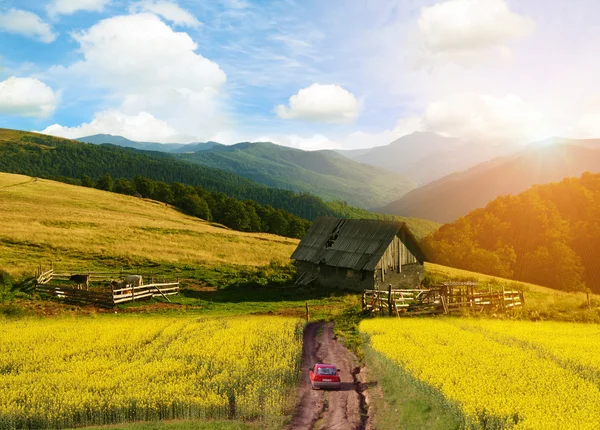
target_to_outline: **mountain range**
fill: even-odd
[[[379,212],[422,218],[444,223],[453,221],[476,208],[482,207],[500,195],[517,194],[536,184],[544,184],[559,181],[566,177],[580,176],[584,172],[600,172],[600,140],[574,140],[559,138],[554,138],[536,145],[531,145],[516,154],[497,158],[480,164],[465,171],[452,174],[410,192],[398,200],[378,209]]]
[[[297,216],[310,220],[322,215],[350,218],[365,218],[378,219],[390,217],[351,206],[339,201],[326,201],[310,193],[298,193],[293,191],[269,187],[228,171],[199,165],[178,159],[175,154],[126,148],[110,144],[97,145],[35,133],[0,128],[0,171],[58,180],[70,183],[81,184],[86,177],[95,181],[107,174],[116,179],[132,179],[141,177],[170,184],[177,182],[241,200],[252,200],[262,205],[267,205],[287,211]],[[413,219],[401,219],[408,223],[415,235],[422,237],[436,229],[439,225],[430,221]]]
[[[430,132],[417,132],[400,138],[384,146],[355,150],[321,151],[303,151],[266,142],[250,143],[246,142],[228,146],[213,142],[186,144],[163,144],[147,142],[133,142],[117,136],[101,135],[79,139],[96,143],[104,142],[141,149],[152,148],[171,153],[176,158],[205,166],[234,172],[267,186],[299,191],[309,191],[329,200],[344,200],[355,205],[394,215],[421,218],[443,223],[452,221],[504,194],[518,194],[533,185],[557,181],[570,176],[577,176],[586,171],[600,172],[600,139],[568,139],[557,137],[526,145],[487,145],[444,136]]]
[[[174,153],[193,152],[207,150],[214,148],[216,146],[224,146],[216,142],[201,142],[185,144],[176,143],[168,144],[153,142],[143,142],[133,141],[121,136],[117,136],[109,134],[97,134],[95,135],[74,139],[81,142],[96,144],[102,144],[107,143],[123,147],[141,150]]]
[[[224,145],[213,142],[185,144],[164,144],[148,142],[135,142],[119,136],[105,135],[96,135],[77,139],[81,141],[97,144],[111,144],[134,149],[167,152],[181,160],[234,173],[270,187],[302,192],[309,192],[327,200],[341,200],[351,205],[366,208],[382,206],[397,199],[418,186],[418,182],[398,173],[393,172],[384,168],[355,161],[334,151],[306,151],[278,145],[268,142],[244,142],[233,145]]]
[[[518,147],[514,145],[492,145],[470,142],[450,137],[446,137],[432,132],[416,132],[399,138],[387,145],[376,147],[366,150],[342,150],[338,152],[358,162],[375,166],[382,167],[399,174],[405,175],[423,185],[450,174],[467,169],[481,162],[516,151]]]

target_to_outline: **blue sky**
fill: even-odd
[[[306,149],[367,147],[386,144],[401,136],[416,131],[433,131],[486,145],[530,142],[554,135],[574,137],[600,137],[600,62],[595,48],[600,44],[600,28],[596,22],[600,8],[594,0],[580,0],[571,4],[558,0],[401,0],[269,1],[233,0],[195,1],[189,0],[0,0],[0,127],[33,130],[72,138],[99,133],[118,134],[136,140],[167,142],[268,140]]]

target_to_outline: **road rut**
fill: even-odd
[[[370,426],[368,420],[367,407],[362,390],[363,385],[359,380],[360,368],[357,358],[342,344],[336,340],[333,334],[333,323],[311,323],[306,326],[303,337],[302,382],[299,391],[299,400],[290,425],[285,428],[289,430],[309,429],[320,430],[368,430]],[[308,369],[317,362],[335,364],[340,370],[340,375],[342,383],[339,391],[311,390],[308,374]]]

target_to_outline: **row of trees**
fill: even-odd
[[[557,183],[535,187],[516,196],[500,196],[484,208],[475,210],[453,223],[442,226],[438,231],[424,239],[423,245],[429,257],[440,264],[538,284],[569,291],[588,289],[600,293],[600,197],[600,174],[584,173],[581,178],[569,178]]]
[[[85,174],[80,181],[68,181],[73,183],[119,193],[153,199],[175,206],[185,213],[210,221],[215,221],[236,230],[251,232],[266,232],[288,237],[301,238],[310,226],[310,222],[281,209],[275,209],[269,205],[261,205],[252,200],[241,201],[218,192],[211,192],[199,186],[195,187],[176,182],[171,184],[154,180],[138,175],[132,180],[125,178],[119,178],[115,180],[107,172],[95,181]]]

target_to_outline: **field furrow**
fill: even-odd
[[[37,320],[24,320],[6,323],[0,327],[0,428],[57,428],[140,420],[173,419],[250,419],[271,422],[283,419],[290,405],[290,395],[297,382],[302,341],[297,320],[277,317],[223,318],[121,317],[116,318]]]
[[[551,359],[543,356],[534,348],[525,348],[500,342],[483,331],[465,329],[453,320],[407,319],[397,320],[379,319],[363,321],[360,326],[362,331],[370,336],[371,346],[395,362],[405,371],[418,380],[428,385],[433,392],[441,393],[449,405],[462,415],[465,427],[470,428],[561,429],[600,429],[600,391],[596,385]]]

